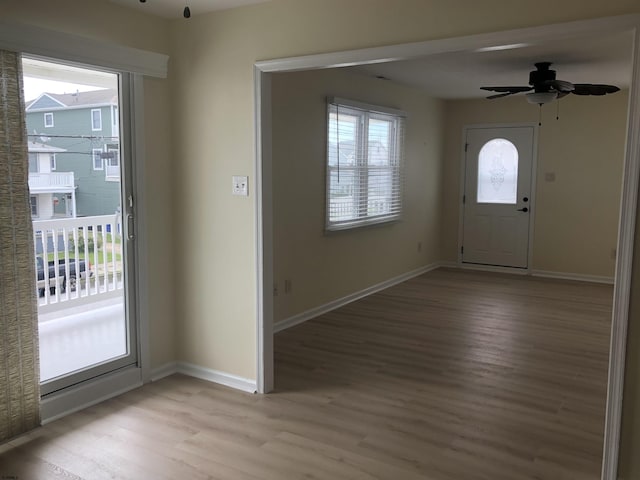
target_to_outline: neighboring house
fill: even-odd
[[[93,91],[68,94],[44,93],[31,102],[27,102],[26,111],[26,119],[29,141],[39,141],[51,147],[64,149],[64,153],[56,154],[56,165],[58,170],[72,172],[76,183],[74,216],[88,216],[112,214],[120,209],[120,172],[118,95],[116,89],[105,89]],[[67,197],[59,196],[57,203],[56,214],[62,214],[67,203]]]
[[[29,173],[29,181],[31,212],[32,218],[39,220],[44,220],[59,217],[76,217],[76,202],[74,172],[63,172],[57,171],[58,156],[67,150],[30,141],[28,145]]]

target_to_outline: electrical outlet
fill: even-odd
[[[232,194],[242,196],[248,196],[248,176],[232,176]]]
[[[285,294],[287,294],[291,293],[292,289],[292,281],[289,279],[285,279],[284,284],[284,290]]]

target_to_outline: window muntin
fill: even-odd
[[[327,207],[326,230],[342,230],[370,224],[397,220],[400,216],[402,208],[402,153],[404,126],[404,117],[397,114],[378,112],[376,107],[364,108],[338,103],[330,103],[328,107],[327,172]]]
[[[44,113],[44,126],[45,128],[49,128],[54,127],[54,114],[50,112],[46,113]]]
[[[92,109],[91,112],[92,131],[98,131],[102,130],[102,113],[101,109]]]
[[[516,146],[508,140],[501,138],[496,138],[487,142],[481,149],[478,156],[477,203],[492,204],[517,204],[518,165],[519,154]]]

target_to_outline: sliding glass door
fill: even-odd
[[[29,160],[29,183],[33,225],[39,320],[41,391],[45,395],[137,363],[137,347],[135,309],[134,233],[133,214],[134,210],[133,171],[130,160],[129,95],[131,88],[129,75],[86,66],[68,65],[51,59],[24,58],[23,77]]]

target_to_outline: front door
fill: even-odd
[[[463,203],[463,237],[461,255],[463,263],[520,268],[528,268],[530,217],[533,205],[531,187],[534,150],[535,126],[518,127],[468,128],[466,134],[465,177]]]

